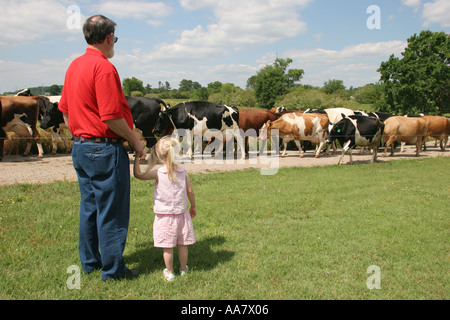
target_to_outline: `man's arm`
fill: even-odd
[[[136,159],[145,159],[145,148],[141,141],[140,141],[138,136],[130,128],[124,118],[119,119],[105,120],[105,122],[112,131],[126,140],[136,152]]]

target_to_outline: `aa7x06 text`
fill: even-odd
[[[220,314],[231,315],[265,315],[269,314],[269,310],[268,305],[252,305],[246,304],[226,305],[226,308],[207,307],[195,306],[190,304],[186,307],[182,307],[181,312],[182,315],[207,315],[212,318],[216,312]]]

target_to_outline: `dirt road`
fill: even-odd
[[[0,185],[9,185],[18,183],[22,184],[35,183],[47,183],[66,180],[71,181],[76,181],[77,177],[73,167],[71,155],[46,155],[42,160],[35,156],[26,157],[18,156],[5,156],[0,164]],[[217,161],[213,164],[211,159],[198,160],[197,163],[185,163],[183,165],[189,173],[208,173],[222,171],[226,171],[241,170],[249,168],[263,169],[260,173],[267,174],[275,174],[277,168],[292,167],[307,167],[331,165],[336,165],[340,156],[340,151],[335,155],[331,155],[327,156],[323,155],[318,159],[314,158],[314,151],[306,151],[304,158],[300,159],[298,151],[289,151],[285,158],[276,157],[262,158],[252,157],[244,161],[233,160],[231,164],[224,161]],[[378,161],[381,163],[401,159],[417,159],[414,146],[406,146],[405,153],[399,153],[399,148],[393,157],[384,157],[379,153]],[[430,143],[426,151],[422,151],[419,158],[425,158],[443,156],[450,156],[450,147],[445,151],[441,151],[439,147],[435,147]],[[364,155],[360,155],[359,149],[353,151],[354,165],[368,162],[372,156],[367,150]],[[348,165],[349,161],[349,156],[344,156],[344,165]],[[133,157],[130,153],[130,170],[132,170],[133,161]],[[146,165],[142,165],[143,171]]]

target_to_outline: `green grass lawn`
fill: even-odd
[[[171,284],[165,281],[162,274],[164,266],[161,249],[153,248],[152,227],[153,182],[132,179],[131,218],[127,246],[124,255],[129,267],[141,269],[141,276],[135,280],[102,282],[100,271],[88,275],[81,273],[81,290],[67,288],[67,267],[80,264],[78,256],[78,222],[79,196],[77,183],[64,182],[42,185],[16,185],[0,187],[0,299],[178,299],[182,300],[215,299],[428,299],[446,300],[450,298],[449,263],[449,220],[450,186],[448,178],[450,157],[362,165],[280,169],[276,176],[261,176],[259,170],[190,175],[197,199],[198,215],[193,221],[198,243],[190,247],[189,265],[191,272],[186,278],[177,277]],[[381,289],[369,290],[366,284],[368,266],[380,267]]]

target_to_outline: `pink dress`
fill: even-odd
[[[166,167],[162,167],[157,170],[157,180],[155,185],[153,209],[156,214],[153,227],[154,246],[162,248],[173,248],[179,245],[189,245],[194,244],[196,240],[191,217],[188,211],[188,201],[186,187],[186,174],[184,169],[180,167],[177,168],[176,175],[177,181],[171,182],[168,176],[168,172]]]

